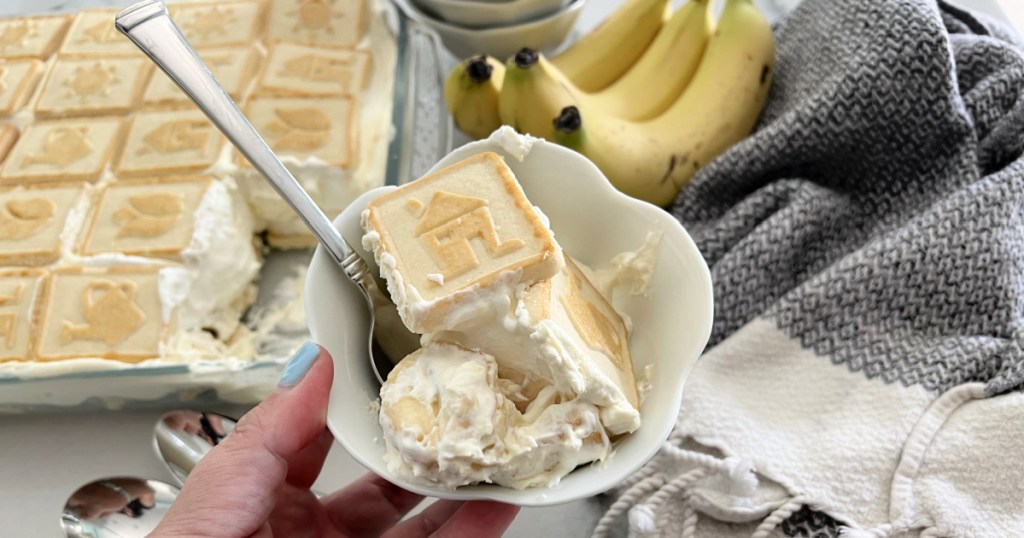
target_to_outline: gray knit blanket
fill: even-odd
[[[1024,45],[1012,31],[954,5],[932,0],[805,0],[776,29],[778,63],[772,92],[757,131],[701,171],[671,209],[697,242],[713,274],[716,309],[710,345],[689,378],[677,428],[655,459],[608,497],[610,505],[594,536],[851,536],[1024,536],[1024,99]]]

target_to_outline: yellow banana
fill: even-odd
[[[727,0],[714,35],[709,43],[696,73],[681,97],[660,116],[644,122],[632,122],[581,106],[565,108],[555,122],[555,141],[576,150],[592,160],[616,187],[627,194],[661,206],[668,205],[699,168],[749,134],[761,112],[769,90],[775,62],[774,41],[770,26],[751,0]]]
[[[659,115],[678,99],[696,71],[714,26],[708,0],[694,0],[678,9],[634,67],[607,88],[598,92],[586,92],[576,86],[548,60],[529,49],[524,49],[510,60],[500,102],[501,121],[522,132],[550,140],[554,137],[553,120],[565,106],[574,105],[630,120],[646,120]]]
[[[604,90],[594,93],[581,92],[581,100],[590,101],[587,106],[605,110],[608,114],[630,120],[646,120],[659,115],[676,101],[690,82],[698,67],[707,44],[714,30],[714,23],[709,0],[690,0],[680,8],[665,25],[655,39],[633,67]]]
[[[670,0],[628,0],[600,25],[564,51],[552,58],[552,63],[580,88],[586,91],[598,91],[609,85],[629,69],[645,51],[670,15],[672,6]]]
[[[488,136],[501,125],[498,109],[498,103],[502,88],[505,68],[503,64],[494,58],[485,56],[475,56],[459,63],[448,76],[444,85],[444,99],[456,125],[469,137],[480,139]]]
[[[577,103],[566,79],[537,52],[531,49],[522,49],[507,61],[505,77],[499,101],[499,113],[503,124],[512,126],[518,132],[550,140],[554,140],[553,120],[566,105]]]

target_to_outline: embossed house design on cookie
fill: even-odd
[[[484,153],[465,160],[375,199],[368,207],[367,226],[380,236],[380,244],[375,253],[379,264],[382,257],[394,257],[394,271],[406,292],[403,296],[416,298],[431,306],[405,311],[403,319],[414,332],[435,331],[452,307],[459,302],[460,291],[473,287],[487,288],[500,285],[504,275],[515,274],[521,283],[527,284],[550,278],[565,266],[561,252],[552,235],[535,211],[501,157],[493,153]]]
[[[488,200],[437,190],[431,198],[415,230],[415,235],[421,239],[434,260],[443,278],[432,277],[432,282],[440,286],[444,280],[458,277],[482,264],[474,251],[470,240],[480,238],[488,254],[495,259],[525,247],[525,242],[517,237],[503,241],[499,238],[493,216],[488,207]],[[410,208],[415,211],[420,202],[410,198]]]

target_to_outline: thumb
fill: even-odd
[[[288,462],[300,456],[305,448],[322,440],[325,429],[328,398],[333,377],[333,364],[328,353],[315,344],[308,342],[298,349],[283,371],[277,389],[261,403],[242,417],[231,434],[200,461],[187,479],[180,494],[157,529],[160,536],[204,536],[214,531],[219,536],[248,536],[257,532],[267,520],[276,503],[276,494],[288,475]],[[327,453],[324,449],[316,465],[321,464]]]

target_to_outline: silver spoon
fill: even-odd
[[[375,339],[386,336],[375,334],[374,295],[369,289],[385,290],[362,257],[347,242],[274,153],[219,83],[171,19],[164,3],[158,0],[145,0],[130,6],[116,15],[115,26],[130,39],[184,91],[247,159],[271,184],[307,225],[321,245],[341,268],[347,277],[357,285],[367,300],[370,324],[368,349],[371,365],[378,382],[382,384],[394,363],[384,354],[383,347],[374,345]]]
[[[153,443],[158,458],[163,461],[179,486],[184,484],[187,477],[203,457],[234,430],[238,421],[227,416],[207,411],[177,410],[163,414],[154,426]],[[312,493],[319,498],[324,497],[324,493],[311,489]]]
[[[104,478],[90,482],[77,489],[69,498],[62,510],[61,527],[68,538],[84,538],[109,537],[130,538],[147,536],[159,523],[179,493],[178,487],[157,480],[123,476]]]
[[[217,413],[188,410],[179,410],[166,413],[160,417],[154,428],[153,437],[154,448],[158,457],[164,462],[171,474],[179,485],[183,484],[188,475],[199,461],[222,440],[233,431],[237,423],[235,419]]]

